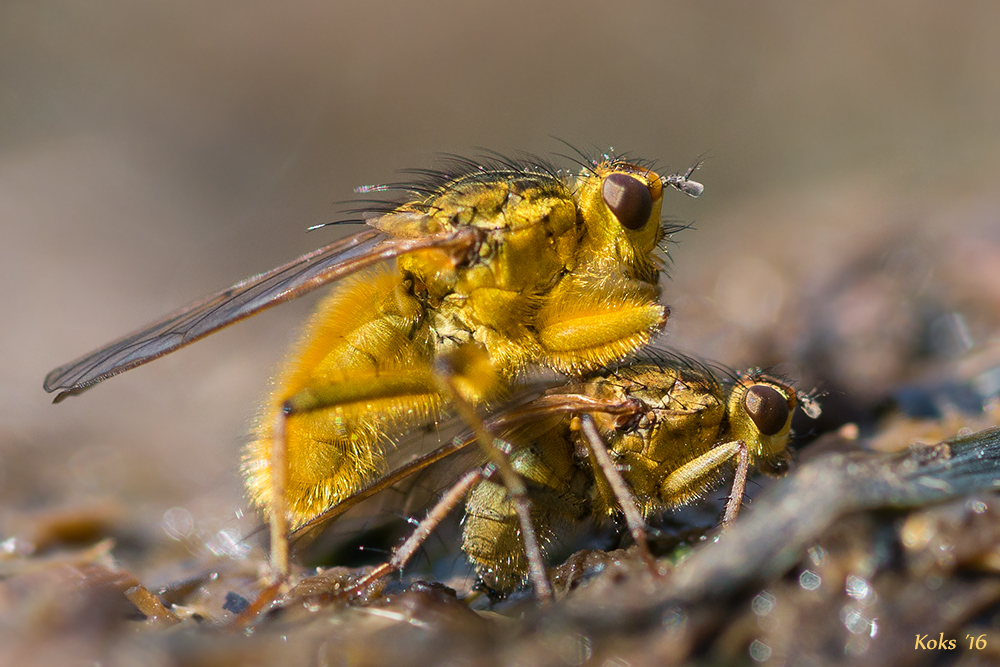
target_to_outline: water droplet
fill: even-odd
[[[188,510],[180,507],[174,507],[165,511],[162,519],[163,527],[168,536],[175,540],[180,540],[188,538],[193,534],[195,526],[194,518]]]
[[[810,570],[804,570],[799,577],[799,584],[803,589],[811,591],[818,589],[822,582],[822,578],[817,573]]]
[[[752,659],[757,662],[764,662],[770,659],[773,650],[767,644],[755,639],[751,644],[749,648],[749,653]]]
[[[862,601],[867,600],[874,592],[868,582],[864,579],[855,575],[849,575],[846,582],[845,589],[846,593],[851,597],[857,600]]]
[[[772,611],[776,602],[775,596],[766,591],[761,591],[753,600],[751,606],[753,613],[759,616],[766,616]]]

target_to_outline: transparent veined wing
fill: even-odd
[[[622,417],[623,422],[634,416],[640,405],[633,401],[593,397],[570,391],[546,394],[529,399],[525,397],[498,411],[483,422],[489,433],[501,434],[511,429],[541,421],[559,415],[600,413]],[[397,487],[407,480],[412,480],[422,472],[436,464],[474,450],[475,436],[466,433],[440,445],[431,451],[412,458],[312,519],[296,529],[292,535],[295,540],[304,539],[308,541],[331,522],[362,502],[390,488]],[[483,463],[481,454],[475,453],[469,460]],[[440,482],[436,487],[441,488],[449,485],[453,480],[447,479]],[[460,464],[457,471],[452,470],[454,478],[465,471]]]
[[[43,386],[47,392],[60,391],[54,402],[79,393],[107,378],[144,364],[198,340],[218,330],[273,306],[296,298],[375,264],[418,250],[437,248],[445,249],[460,261],[476,248],[480,238],[474,229],[465,228],[454,232],[407,238],[394,237],[376,230],[367,230],[302,256],[292,262],[244,280],[225,290],[177,311],[52,371],[46,376]]]

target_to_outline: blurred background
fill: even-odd
[[[707,155],[695,178],[707,186],[700,201],[669,193],[663,210],[696,228],[679,234],[665,300],[673,307],[668,342],[735,367],[774,366],[803,386],[829,392],[831,427],[852,419],[866,423],[897,386],[964,373],[962,364],[994,349],[1000,307],[1000,121],[1000,5],[990,2],[851,1],[826,4],[646,2],[459,2],[277,3],[14,0],[0,4],[0,494],[6,534],[15,533],[18,515],[111,499],[127,508],[126,519],[161,536],[191,536],[232,524],[243,502],[237,459],[256,402],[313,299],[285,305],[54,407],[40,386],[46,372],[181,305],[330,242],[341,229],[304,232],[311,225],[335,220],[356,186],[397,180],[399,168],[432,166],[439,153],[475,154],[477,148],[548,155],[569,151],[554,136],[592,153],[614,147],[680,172]]]

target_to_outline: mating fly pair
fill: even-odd
[[[529,571],[536,588],[547,590],[540,546],[532,523],[546,524],[545,512],[529,498],[529,485],[561,489],[565,480],[538,481],[532,475],[541,465],[520,463],[531,452],[549,452],[538,425],[572,414],[567,428],[593,433],[595,425],[633,435],[664,419],[653,410],[629,415],[585,406],[544,409],[546,398],[509,416],[516,422],[530,412],[539,416],[525,447],[516,447],[510,457],[496,447],[478,413],[499,408],[523,375],[533,368],[549,369],[595,387],[602,381],[591,374],[644,348],[664,325],[670,311],[659,302],[663,243],[676,228],[659,220],[665,186],[697,197],[703,188],[686,174],[662,176],[641,163],[605,155],[603,160],[585,161],[578,176],[563,173],[541,160],[451,160],[444,171],[417,170],[417,181],[373,190],[398,190],[402,201],[373,203],[363,211],[370,229],[316,251],[177,312],[49,373],[43,386],[59,400],[172,351],[257,312],[335,281],[340,284],[320,303],[276,377],[271,394],[261,408],[242,462],[250,498],[270,518],[273,568],[281,580],[288,574],[287,535],[418,467],[388,472],[385,453],[406,433],[448,414],[459,414],[474,430],[494,478],[472,480],[465,545],[485,580],[493,570],[508,572],[491,578],[502,589]],[[611,451],[623,459],[595,474],[595,488],[603,489],[607,478],[624,476],[635,491],[651,476],[666,485],[658,493],[666,504],[684,502],[714,478],[721,463],[738,458],[743,477],[753,457],[784,449],[795,392],[780,383],[742,389],[734,409],[713,376],[688,365],[696,380],[683,379],[682,365],[658,366],[668,385],[688,387],[688,406],[662,409],[693,413],[684,438],[697,441],[693,446],[667,445],[677,451],[640,463],[631,444]],[[763,414],[768,446],[747,456],[752,440],[733,425],[756,423]],[[494,557],[475,545],[518,533],[525,544]],[[491,506],[506,519],[475,537],[476,507]],[[617,504],[606,496],[593,506],[612,512]],[[618,371],[626,376],[658,372],[652,367]],[[636,493],[645,512],[658,504]],[[564,466],[580,457],[553,454]],[[691,408],[713,400],[723,408]]]

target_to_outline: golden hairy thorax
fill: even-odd
[[[463,259],[436,247],[405,254],[392,266],[364,271],[342,282],[318,306],[274,381],[242,460],[249,492],[256,505],[268,510],[272,485],[270,465],[275,423],[287,401],[309,394],[322,395],[322,408],[289,417],[286,426],[288,474],[287,501],[293,527],[301,525],[359,489],[385,470],[385,447],[408,430],[436,417],[449,406],[434,378],[434,362],[443,355],[473,349],[473,368],[455,379],[459,391],[475,405],[498,399],[529,364],[574,375],[623,358],[645,345],[665,323],[668,312],[659,302],[659,259],[653,255],[665,235],[660,220],[664,179],[646,168],[611,159],[572,179],[537,166],[474,170],[428,187],[425,194],[367,222],[392,237],[412,238],[464,229],[476,230],[477,246]]]

